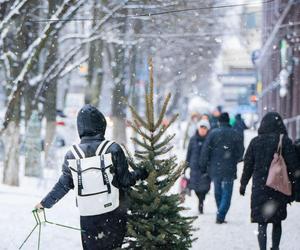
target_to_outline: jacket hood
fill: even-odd
[[[228,123],[229,125],[230,119],[229,114],[226,112],[225,112],[221,114],[218,120],[219,120],[219,123]]]
[[[237,121],[241,121],[242,119],[241,114],[236,114],[235,118],[236,120]]]
[[[77,127],[80,139],[81,138],[85,136],[92,136],[99,135],[104,138],[106,127],[106,121],[104,115],[95,107],[89,104],[87,104],[82,107],[77,116]]]
[[[279,113],[275,112],[268,112],[263,118],[261,122],[260,126],[258,130],[258,134],[266,134],[270,133],[283,134],[287,134],[287,131],[283,121]]]

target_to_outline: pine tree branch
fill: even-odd
[[[151,143],[155,144],[161,137],[166,131],[170,126],[170,125],[174,123],[177,118],[178,118],[179,114],[177,114],[174,116],[173,117],[167,126],[161,128],[159,133],[155,136],[154,135],[153,142]]]
[[[130,121],[128,122],[130,126],[133,130],[144,138],[148,140],[149,141],[153,140],[145,133],[140,129],[139,129],[137,125],[138,125],[137,121],[135,119],[135,125],[131,122]]]
[[[169,93],[166,98],[164,102],[163,107],[160,113],[159,118],[154,128],[155,131],[161,124],[163,120],[164,116],[166,112],[167,107],[171,97],[171,94]]]
[[[152,132],[156,131],[154,129],[154,94],[154,88],[153,71],[153,65],[152,58],[149,58],[149,62],[150,80],[150,92],[148,96],[148,103],[147,101],[149,111],[148,118],[149,119],[150,131]]]
[[[149,151],[144,151],[136,150],[135,153],[141,155],[148,155],[149,153]]]
[[[142,119],[136,111],[133,106],[129,105],[130,110],[135,120],[137,120],[144,128],[148,128],[148,124]]]
[[[174,133],[171,137],[170,135],[166,137],[166,139],[162,142],[154,146],[154,150],[157,150],[162,147],[166,145],[172,140],[173,140],[173,138],[177,135],[175,134]]]
[[[155,132],[153,130],[153,128],[151,124],[151,112],[150,101],[150,97],[147,93],[145,96],[146,108],[146,115],[148,124],[147,128],[151,133]]]
[[[173,149],[174,147],[175,146],[171,146],[169,147],[165,147],[160,150],[161,151],[156,151],[154,152],[155,156],[163,155],[167,153]]]
[[[132,142],[133,141],[142,147],[150,151],[152,151],[153,150],[151,146],[146,143],[142,142],[136,138],[131,138]]]
[[[139,159],[145,161],[149,160],[148,159],[148,157],[146,157],[137,153],[136,152],[134,156]]]

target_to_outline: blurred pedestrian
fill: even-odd
[[[219,118],[221,114],[222,108],[221,106],[218,106],[213,110],[212,115],[210,118],[211,131],[212,130],[215,128],[218,128],[219,126]]]
[[[205,120],[209,121],[209,117],[210,118],[208,114],[204,114],[201,116],[201,120]]]
[[[294,143],[295,149],[297,156],[298,162],[298,166],[295,173],[295,182],[293,188],[293,194],[296,202],[300,202],[300,139],[296,139]]]
[[[184,148],[185,148],[187,143],[189,140],[194,134],[197,128],[197,125],[199,121],[201,116],[200,113],[196,112],[193,112],[191,115],[190,120],[188,122],[184,136],[183,147]]]
[[[194,190],[198,198],[199,202],[198,210],[199,209],[199,214],[203,214],[203,209],[205,197],[208,192],[210,188],[210,179],[208,175],[202,175],[199,167],[201,151],[203,144],[208,134],[210,127],[209,121],[205,120],[200,120],[198,123],[198,128],[195,132],[194,136],[192,136],[189,142],[186,160],[190,169],[190,175],[189,186],[188,184],[189,189]]]
[[[77,118],[77,125],[79,136],[81,140],[79,145],[72,146],[71,150],[67,152],[62,169],[62,174],[53,188],[40,203],[35,206],[36,209],[50,208],[68,193],[73,188],[76,193],[76,204],[79,208],[80,218],[82,244],[84,250],[110,250],[121,246],[126,233],[127,211],[125,196],[125,189],[135,184],[137,180],[146,178],[148,174],[145,169],[139,169],[129,173],[126,157],[122,149],[117,143],[105,140],[106,120],[102,113],[97,109],[91,105],[85,105],[79,112]]]
[[[235,119],[234,126],[233,124],[233,129],[238,132],[241,136],[244,143],[244,130],[248,129],[248,128],[245,123],[243,119],[242,118],[241,114],[236,114]]]
[[[237,178],[237,163],[242,160],[244,148],[241,136],[235,131],[232,128],[229,124],[229,114],[225,112],[221,114],[219,119],[220,127],[215,129],[210,132],[203,146],[200,159],[200,168],[202,173],[206,173],[208,172],[214,184],[215,197],[216,203],[218,209],[217,213],[216,222],[218,224],[226,223],[225,218],[230,206],[234,180]]]
[[[251,222],[258,223],[258,241],[260,250],[266,250],[267,242],[267,225],[272,222],[273,226],[272,241],[272,249],[278,250],[282,232],[281,221],[286,219],[287,215],[287,204],[291,201],[291,197],[286,195],[267,186],[266,185],[267,180],[271,163],[276,152],[280,153],[279,142],[280,134],[283,134],[282,143],[282,155],[286,164],[290,181],[293,182],[295,170],[298,164],[294,146],[288,136],[286,128],[280,115],[276,112],[268,112],[263,118],[258,132],[258,136],[252,139],[245,155],[243,172],[241,180],[240,192],[241,196],[245,194],[246,187],[251,177],[252,177],[251,213]]]

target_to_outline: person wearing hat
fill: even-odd
[[[144,167],[130,172],[126,157],[121,147],[118,143],[106,140],[105,135],[107,122],[103,114],[94,106],[87,104],[79,111],[77,118],[77,128],[80,139],[80,143],[72,146],[66,154],[62,169],[62,173],[59,179],[50,192],[46,195],[44,199],[34,207],[39,210],[46,208],[50,208],[58,202],[73,188],[76,198],[76,205],[79,210],[80,218],[82,246],[84,250],[111,250],[122,246],[123,240],[126,234],[127,212],[126,190],[131,186],[135,185],[136,181],[147,179],[148,173]]]
[[[197,125],[197,129],[195,133],[191,138],[189,142],[187,154],[186,161],[190,170],[190,178],[188,186],[190,190],[194,190],[199,200],[199,213],[203,215],[203,206],[206,194],[209,190],[210,186],[210,180],[207,174],[205,177],[201,174],[199,166],[199,160],[201,152],[202,146],[208,134],[210,128],[210,124],[208,120],[200,120]]]
[[[214,184],[215,198],[218,211],[217,212],[216,223],[219,224],[226,223],[225,218],[230,206],[234,180],[237,178],[237,163],[242,160],[244,149],[242,138],[229,124],[230,119],[229,114],[225,112],[220,115],[219,122],[220,127],[212,130],[209,134],[202,148],[200,160],[200,170],[202,174],[208,173]]]

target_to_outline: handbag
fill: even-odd
[[[203,192],[204,193],[208,193],[210,189],[211,181],[211,180],[208,174],[206,172],[205,174],[201,174],[199,181],[199,191]]]
[[[191,191],[188,186],[189,184],[189,179],[187,179],[184,175],[180,178],[179,187],[179,195],[181,203],[183,203],[185,201],[185,197],[186,195],[190,196],[191,195]]]
[[[267,186],[271,188],[288,196],[292,196],[292,186],[290,181],[288,175],[287,167],[284,159],[282,155],[282,146],[283,134],[280,134],[277,150],[274,155],[269,170],[266,185]]]

